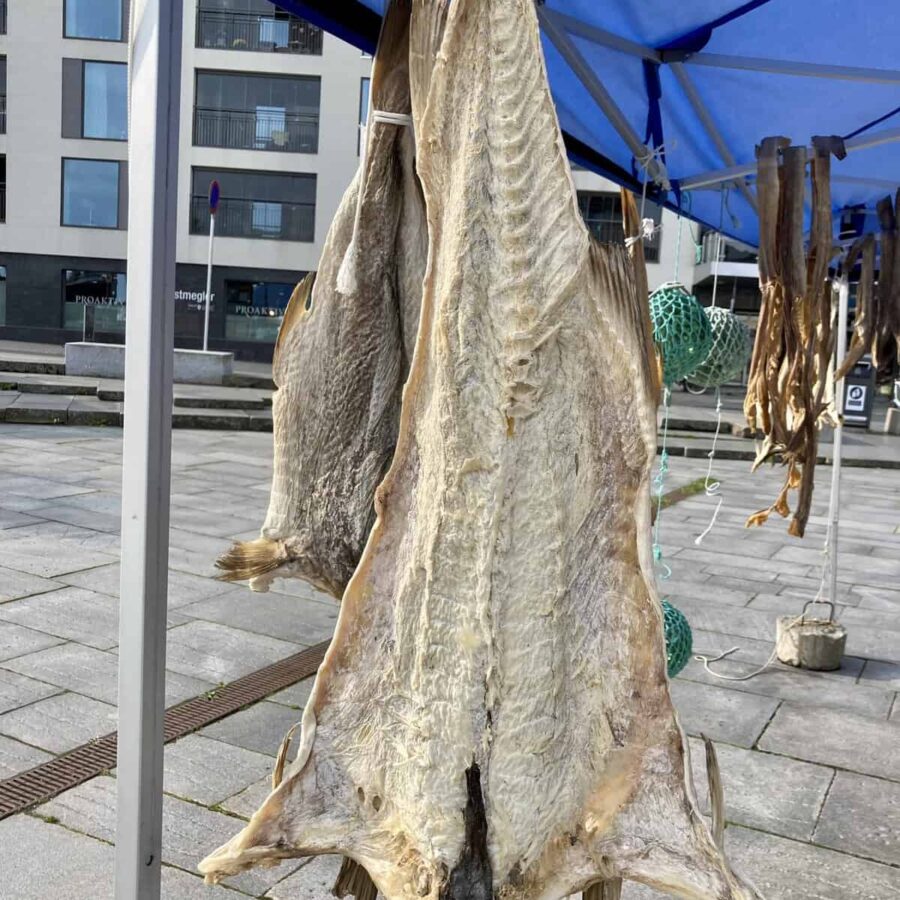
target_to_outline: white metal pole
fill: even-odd
[[[832,458],[832,478],[829,508],[828,538],[830,543],[828,551],[829,574],[830,578],[829,599],[835,603],[837,599],[837,591],[840,491],[842,454],[844,381],[842,377],[835,385],[835,405],[837,413],[837,423],[834,430]],[[849,273],[844,272],[839,282],[838,299],[838,319],[836,343],[836,368],[842,363],[847,351],[847,332],[849,293]]]
[[[203,338],[203,348],[204,352],[208,350],[208,341],[211,289],[212,270],[213,262],[213,247],[216,214],[211,211],[210,218],[210,223],[207,274],[205,301],[204,331]]]
[[[163,745],[173,350],[173,303],[175,276],[178,156],[183,0],[132,0],[133,25],[131,34],[129,168],[130,213],[127,260],[129,283],[126,352],[120,593],[117,812],[115,892],[116,900],[158,900],[160,889]]]

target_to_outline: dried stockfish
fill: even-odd
[[[363,167],[345,195],[325,242],[317,277],[308,276],[296,290],[287,309],[275,350],[272,375],[278,388],[273,401],[275,459],[269,510],[259,539],[235,544],[217,563],[227,581],[250,579],[252,588],[266,591],[274,577],[299,577],[339,598],[357,565],[374,519],[374,490],[386,472],[396,443],[401,393],[417,331],[427,245],[424,202],[414,167],[415,146],[411,128],[378,121],[370,126]],[[374,63],[371,92],[374,109],[390,113],[409,114],[408,34],[409,2],[388,16]]]
[[[874,318],[871,351],[879,380],[885,381],[895,377],[900,363],[900,235],[898,231],[896,215],[900,207],[900,190],[898,190],[895,205],[888,196],[878,203],[877,208],[880,225],[881,262],[877,290],[877,314]]]
[[[828,264],[834,254],[830,192],[830,154],[844,156],[840,138],[813,138],[812,179],[812,221],[808,251],[804,252],[803,235],[806,147],[790,147],[787,138],[766,138],[758,149],[757,189],[760,221],[760,281],[762,301],[744,407],[750,428],[763,432],[763,440],[753,467],[778,458],[787,468],[784,485],[773,505],[750,516],[747,526],[764,524],[773,510],[786,518],[790,513],[789,494],[793,489],[799,493],[788,533],[802,538],[811,507],[819,427],[832,416],[833,394],[829,375],[834,336],[831,283],[828,277]]]
[[[861,256],[861,269],[857,292],[856,309],[853,326],[854,330],[850,348],[834,375],[835,381],[843,378],[859,361],[865,352],[871,349],[878,318],[878,308],[874,281],[875,277],[875,260],[876,244],[874,235],[870,234],[861,238],[851,247],[844,265],[845,271],[849,274]]]
[[[201,870],[212,881],[258,864],[311,854],[340,853],[363,864],[387,900],[554,900],[605,881],[601,896],[615,897],[618,879],[632,879],[692,900],[751,900],[760,896],[732,871],[695,806],[685,746],[668,692],[661,608],[654,588],[650,528],[650,475],[656,452],[657,371],[645,294],[637,293],[634,261],[626,248],[593,243],[581,219],[547,82],[533,0],[452,0],[415,0],[410,59],[434,59],[434,21],[449,17],[415,124],[430,239],[419,334],[403,401],[396,454],[375,499],[379,516],[342,603],[336,631],[304,714],[299,752],[280,783],[241,833],[202,862]],[[411,69],[413,95],[422,88],[415,64]]]

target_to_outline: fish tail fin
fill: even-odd
[[[235,542],[230,549],[216,561],[216,566],[222,573],[217,577],[224,581],[240,581],[261,578],[275,571],[289,560],[289,554],[284,541],[261,537],[252,541]]]
[[[365,868],[353,860],[344,857],[341,868],[332,892],[335,897],[344,898],[351,895],[358,900],[376,900],[377,894],[377,888],[372,881]]]

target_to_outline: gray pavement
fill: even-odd
[[[849,631],[848,657],[838,673],[810,673],[778,666],[746,682],[719,681],[694,660],[672,686],[680,718],[690,737],[700,805],[707,803],[700,733],[717,742],[725,785],[730,856],[774,900],[890,900],[900,893],[900,470],[852,469],[844,474],[839,616]],[[114,429],[5,424],[0,424],[0,779],[32,767],[115,727],[119,509],[121,432]],[[271,436],[249,432],[177,431],[174,438],[167,695],[170,704],[202,693],[329,637],[336,617],[336,604],[297,582],[279,582],[264,596],[214,581],[213,561],[233,537],[255,533],[265,512],[271,468]],[[662,589],[693,623],[696,651],[713,655],[736,646],[740,650],[711,668],[724,674],[745,675],[769,658],[776,615],[796,613],[818,588],[830,469],[822,467],[807,539],[787,538],[782,520],[749,532],[742,527],[745,516],[773,499],[781,472],[767,471],[750,476],[746,462],[722,461],[714,466],[725,500],[715,529],[698,547],[694,539],[708,524],[716,500],[699,494],[664,511],[660,534],[672,575]],[[166,747],[163,897],[174,898],[264,897],[285,900],[327,900],[336,869],[334,858],[241,874],[216,888],[204,887],[194,871],[198,859],[236,832],[266,795],[268,775],[284,731],[298,719],[310,687],[307,680]],[[115,773],[104,774],[31,811],[0,821],[0,894],[13,900],[112,898]],[[667,490],[705,473],[705,459],[672,458]],[[626,900],[663,896],[629,884]]]

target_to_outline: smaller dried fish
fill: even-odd
[[[894,204],[889,196],[885,198],[877,205],[880,226],[881,262],[877,290],[877,315],[873,323],[873,333],[871,341],[871,352],[879,381],[888,381],[894,377],[900,364],[900,235],[898,231],[896,214],[900,207],[900,189]]]
[[[806,147],[790,147],[787,138],[766,138],[758,149],[758,191],[760,223],[760,284],[763,298],[744,407],[749,427],[762,430],[764,438],[753,468],[777,457],[787,468],[784,486],[772,505],[749,516],[747,526],[762,525],[773,511],[785,517],[790,516],[789,492],[798,490],[798,498],[788,533],[802,538],[811,507],[819,425],[828,418],[832,399],[828,374],[833,350],[832,287],[828,277],[828,264],[834,254],[830,192],[830,155],[844,156],[843,142],[838,138],[814,137],[812,167],[813,211],[808,253],[804,253],[803,241]]]
[[[844,269],[850,273],[861,255],[861,272],[858,286],[854,330],[851,345],[846,356],[835,373],[835,380],[841,379],[858,363],[862,356],[871,346],[875,333],[878,316],[877,296],[875,291],[874,278],[876,244],[874,235],[870,234],[858,240],[849,251]]]

